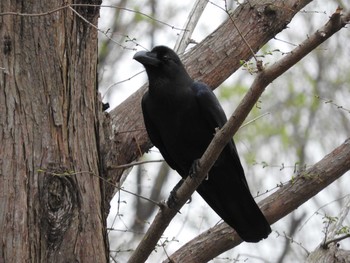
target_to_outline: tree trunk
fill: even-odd
[[[99,152],[100,138],[100,126],[99,122],[102,112],[97,94],[96,79],[97,55],[97,31],[80,18],[67,5],[69,1],[2,0],[0,6],[0,27],[1,48],[0,53],[0,139],[0,227],[1,231],[0,262],[106,262],[108,258],[108,246],[105,229],[105,214],[102,209],[102,198],[100,181],[101,167]],[[89,22],[96,25],[99,12],[99,8],[89,7],[81,8],[75,7]],[[89,1],[98,5],[101,1]],[[22,13],[16,15],[8,12]]]

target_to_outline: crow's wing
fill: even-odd
[[[206,84],[199,82],[193,82],[192,89],[195,93],[196,99],[200,108],[210,127],[215,133],[215,128],[222,128],[227,121],[226,116],[217,98],[213,92]],[[230,154],[233,160],[236,167],[241,169],[240,176],[247,188],[249,189],[239,157],[236,147],[233,140],[230,140],[227,146],[229,148]]]
[[[151,117],[148,108],[149,110],[148,104],[149,106],[149,94],[147,91],[142,98],[141,104],[142,108],[145,126],[149,137],[154,146],[158,148],[161,153],[163,157],[171,168],[179,172],[179,173],[183,171],[176,164],[167,151],[165,146],[161,138],[159,131],[154,124]]]
[[[198,103],[202,111],[207,114],[205,116],[211,128],[221,128],[227,121],[227,119],[225,114],[218,100],[215,95],[212,91],[206,84],[199,82],[194,82],[191,88],[194,92]]]

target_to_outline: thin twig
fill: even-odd
[[[343,199],[345,198],[349,198],[350,196],[350,194],[346,194],[348,195],[343,196],[328,203],[323,205],[316,210],[312,215],[308,217],[305,221],[300,227],[298,230],[299,231],[301,231],[306,224],[316,215],[317,215],[322,213],[318,212],[327,206],[336,202],[338,202]]]
[[[37,13],[30,13],[12,12],[4,12],[0,13],[0,16],[5,16],[10,15],[14,16],[31,17],[46,16],[51,14],[65,9],[69,7],[71,5],[65,5],[48,11],[47,12]]]
[[[114,5],[105,5],[85,4],[68,4],[45,12],[37,13],[31,13],[11,12],[12,11],[6,12],[1,12],[0,15],[1,16],[11,15],[16,16],[31,17],[46,16],[59,11],[76,6],[77,7],[92,7],[105,8],[103,7],[118,9],[130,12],[141,15],[150,19],[158,23],[162,24],[171,28],[172,29],[180,31],[185,31],[185,29],[179,28],[157,19],[140,11],[134,10],[129,8],[116,6]]]
[[[229,17],[233,25],[242,39],[245,44],[249,49],[252,55],[257,64],[259,60],[258,60],[255,54],[255,53],[248,42],[242,34],[240,30],[237,26],[233,18],[231,13],[230,12],[227,7],[227,1],[225,0],[225,8],[223,8],[217,4],[211,1],[209,2],[213,5],[224,11]],[[260,66],[258,66],[258,69],[260,69]]]
[[[322,246],[322,247],[326,249],[331,243],[337,243],[342,240],[349,238],[350,238],[350,234],[345,234],[347,235],[340,236],[340,237],[329,240],[326,241]]]
[[[180,31],[184,31],[187,29],[176,27],[165,22],[157,19],[140,11],[134,10],[129,8],[116,6],[114,5],[104,5],[86,4],[72,4],[69,6],[75,6],[80,7],[78,6],[85,7],[99,7],[104,8],[104,7],[108,8],[112,8],[119,9],[137,14],[141,15],[150,19],[158,23],[162,24],[171,28],[172,29]]]
[[[340,214],[335,222],[330,222],[330,226],[328,230],[328,226],[326,229],[327,231],[322,245],[320,245],[324,248],[327,248],[329,244],[334,243],[343,239],[348,238],[350,234],[347,234],[343,236],[336,238],[335,237],[338,233],[338,231],[342,228],[344,220],[346,219],[350,211],[350,195],[347,195],[345,199],[345,204],[342,209],[340,213]]]
[[[112,84],[113,85],[111,85],[104,90],[104,94],[102,96],[102,101],[110,89],[114,87],[127,81],[129,81],[140,74],[144,72],[146,70],[141,70],[143,71],[138,72],[130,77],[127,78]]]
[[[79,17],[86,23],[95,29],[106,37],[111,41],[120,47],[124,49],[133,50],[137,50],[134,48],[130,48],[123,45],[119,43],[115,40],[109,36],[108,37],[107,33],[100,29],[95,25],[90,22],[82,15],[73,8],[72,5],[69,5],[68,8],[75,14]]]
[[[164,162],[163,158],[158,160],[154,160],[138,161],[126,164],[114,166],[110,166],[109,169],[121,169],[128,168],[133,166],[140,165],[147,163]]]
[[[337,109],[343,110],[344,111],[348,113],[350,113],[350,109],[348,109],[340,105],[339,105],[332,100],[330,99],[326,99],[321,97],[317,95],[315,97],[320,100],[324,102],[325,104],[329,104],[334,106],[338,108]]]
[[[121,7],[112,5],[106,5],[84,4],[68,4],[45,12],[39,13],[32,13],[10,12],[4,12],[0,13],[0,16],[6,16],[8,15],[26,17],[38,17],[45,16],[61,11],[65,9],[69,9],[75,14],[79,17],[85,22],[92,27],[102,34],[111,41],[120,47],[127,50],[136,50],[135,48],[131,48],[124,45],[118,42],[109,36],[108,35],[108,29],[106,32],[100,29],[95,25],[90,22],[82,15],[76,10],[72,7],[99,7],[97,8],[103,7],[114,8],[119,9],[137,14],[144,16],[156,22],[167,26],[175,30],[181,31],[185,31],[185,29],[179,28],[157,19],[153,17],[142,12],[131,9],[125,7]],[[134,38],[131,38],[127,35],[120,35],[125,38],[129,41],[133,43],[137,46],[139,46],[146,50],[148,50],[138,43],[136,41]]]
[[[248,121],[241,125],[239,129],[241,129],[247,126],[261,118],[262,118],[270,114],[270,112],[267,112],[263,114],[259,116],[258,116],[255,118],[249,121]]]
[[[89,174],[93,176],[97,177],[101,180],[119,190],[129,194],[145,200],[150,202],[158,206],[162,206],[160,203],[143,196],[137,194],[127,190],[117,185],[112,183],[108,180],[107,179],[97,175],[95,173],[88,171],[78,171],[80,172],[74,171],[69,171],[61,173],[58,173],[49,171],[42,169],[38,169],[37,172],[40,173],[45,173],[49,174],[53,176],[63,177],[64,176],[69,176],[78,175]]]

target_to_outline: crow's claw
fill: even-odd
[[[174,208],[177,207],[178,203],[178,199],[176,193],[177,191],[183,183],[184,181],[182,178],[175,186],[172,191],[171,191],[168,199],[167,202],[168,207],[172,209],[176,209]],[[180,213],[179,210],[178,212]]]
[[[173,209],[177,206],[178,202],[177,196],[176,195],[176,191],[172,190],[170,193],[169,197],[167,201],[167,204],[169,208]]]
[[[187,202],[186,204],[187,204],[191,203],[192,199],[192,197],[190,197]]]
[[[200,164],[199,159],[198,159],[194,160],[194,161],[190,168],[189,173],[190,178],[194,178],[196,175],[200,166]]]

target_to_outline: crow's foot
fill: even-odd
[[[177,207],[178,203],[178,200],[176,192],[178,192],[177,191],[183,183],[184,181],[184,179],[181,179],[175,186],[172,191],[171,191],[168,199],[167,202],[168,207],[172,209],[176,209],[174,208]],[[178,212],[180,213],[179,210]]]
[[[199,159],[195,159],[190,168],[189,173],[190,178],[195,178],[197,173],[198,173],[198,172],[200,165]]]

